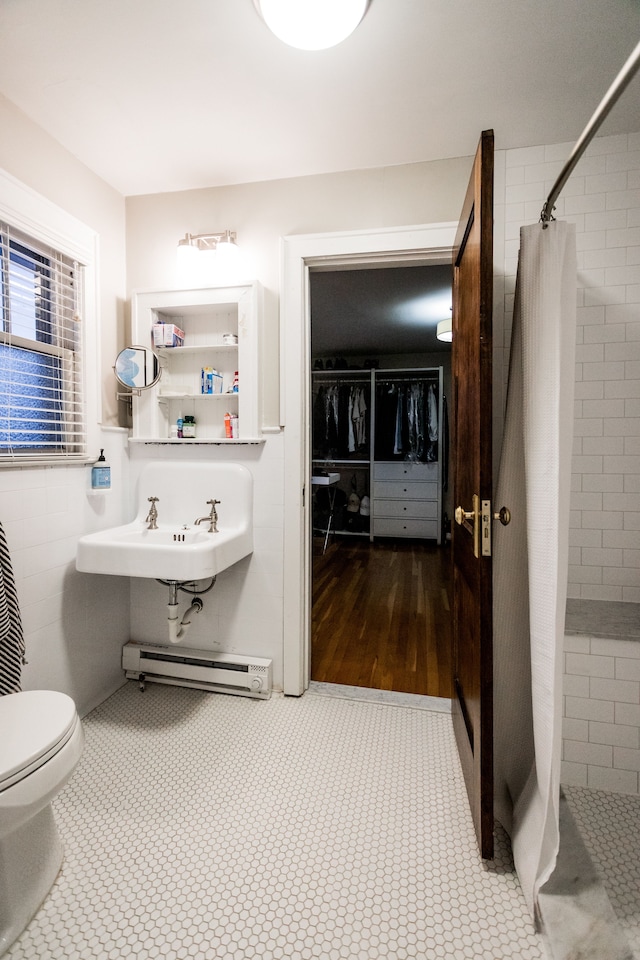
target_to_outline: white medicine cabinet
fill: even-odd
[[[179,444],[219,444],[260,443],[258,335],[262,293],[258,283],[244,285],[186,290],[136,293],[132,298],[132,335],[134,343],[151,348],[158,357],[161,373],[159,380],[149,389],[133,394],[133,421],[132,442]],[[221,392],[203,392],[203,370],[214,369],[221,377]],[[191,417],[195,422],[195,438],[175,436],[177,422]],[[225,418],[227,414],[237,418],[234,438],[226,437]],[[185,334],[183,338],[172,337],[173,332]],[[213,376],[213,382],[220,385],[220,377]]]

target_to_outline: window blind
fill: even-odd
[[[83,392],[83,331],[81,317],[83,270],[79,263],[0,221],[0,254],[2,295],[0,303],[0,461],[67,459],[83,459],[86,455],[86,422]]]

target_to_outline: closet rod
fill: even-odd
[[[434,375],[425,375],[423,376],[415,374],[402,376],[394,376],[390,375],[386,376],[377,376],[375,381],[377,385],[381,384],[396,383],[410,384],[413,383],[421,383],[438,384],[438,377]]]
[[[370,373],[363,371],[359,376],[356,371],[355,375],[346,373],[342,375],[338,373],[331,374],[330,370],[328,373],[313,371],[313,382],[321,384],[329,383],[338,385],[343,383],[357,385],[370,385]]]
[[[571,154],[554,184],[542,209],[540,219],[545,229],[549,221],[553,219],[552,213],[557,199],[578,162],[605,119],[635,75],[640,67],[640,41],[611,85],[574,147]]]

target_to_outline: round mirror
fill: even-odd
[[[131,346],[123,349],[118,355],[113,369],[117,380],[123,386],[137,391],[154,386],[161,377],[161,368],[156,354],[150,349],[140,346]]]

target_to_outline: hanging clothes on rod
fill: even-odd
[[[369,405],[369,387],[367,382],[351,382],[346,379],[319,383],[314,390],[312,410],[313,442],[313,457],[321,458],[347,459],[365,450],[368,444],[367,413]]]
[[[438,442],[439,434],[437,385],[430,379],[414,377],[410,379],[391,378],[378,382],[376,390],[375,460],[391,460],[398,459],[417,462],[435,462],[438,458]]]

